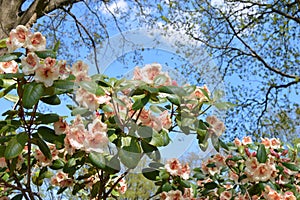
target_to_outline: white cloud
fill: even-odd
[[[128,6],[127,2],[126,2],[123,0],[116,0],[118,1],[114,1],[110,3],[107,3],[105,6],[105,3],[102,4],[99,9],[103,14],[108,14],[112,13],[116,16],[118,16],[123,12],[127,12],[129,10],[129,6]]]

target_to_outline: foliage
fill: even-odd
[[[203,118],[204,111],[211,106],[213,100],[207,87],[199,87],[187,85],[179,86],[165,72],[161,72],[161,67],[157,62],[135,70],[133,80],[109,78],[101,75],[88,76],[88,66],[81,61],[77,61],[71,68],[64,61],[56,59],[55,49],[46,49],[46,38],[39,32],[33,33],[24,26],[20,25],[11,31],[11,37],[6,40],[6,45],[10,52],[0,58],[1,97],[15,102],[14,107],[3,113],[4,119],[0,121],[1,127],[0,176],[1,196],[11,196],[28,199],[42,198],[39,192],[45,181],[51,179],[51,184],[47,190],[56,191],[59,195],[69,188],[74,196],[88,196],[92,199],[106,199],[110,197],[116,198],[127,190],[124,177],[137,166],[142,158],[147,156],[152,162],[159,162],[161,157],[158,147],[167,146],[170,142],[169,132],[175,130],[184,132],[180,134],[196,134],[201,147],[205,149],[208,138],[217,137],[224,131],[224,124],[214,116],[207,117],[207,123]],[[43,103],[47,105],[54,106],[61,104],[60,97],[63,93],[72,96],[77,105],[67,105],[73,117],[69,119],[52,112],[46,113],[39,112],[39,106]],[[14,53],[18,48],[24,48],[23,53]],[[38,187],[37,192],[32,185]]]
[[[284,147],[278,139],[272,138],[273,139],[262,138],[261,143],[253,143],[250,137],[246,137],[241,141],[237,139],[233,142],[223,146],[223,153],[214,155],[207,160],[202,162],[201,166],[193,169],[192,176],[189,176],[191,172],[188,165],[183,165],[176,159],[169,160],[163,167],[154,168],[156,170],[144,175],[154,181],[159,187],[156,194],[162,199],[243,199],[300,199],[300,170],[299,165],[300,159],[298,155],[299,151],[299,145],[294,148],[290,147],[288,148]]]

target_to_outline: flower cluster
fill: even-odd
[[[72,185],[73,183],[73,179],[68,177],[68,174],[67,174],[63,172],[60,171],[56,173],[56,175],[51,178],[51,184],[54,186],[60,186],[58,187],[64,188]]]
[[[67,127],[64,121],[60,121],[55,124],[56,127],[66,126],[64,132],[66,135],[65,139],[64,139],[66,151],[70,154],[72,154],[77,150],[81,149],[87,152],[93,151],[97,152],[102,153],[107,146],[108,142],[107,134],[107,125],[101,121],[100,117],[95,117],[95,118],[92,123],[88,124],[88,129],[86,129],[82,119],[80,115],[77,115],[72,124],[68,126]],[[58,133],[56,134],[61,134],[61,130],[56,132]]]
[[[231,146],[232,151],[227,155],[216,154],[206,161],[203,162],[201,168],[197,169],[196,177],[201,177],[197,179],[198,191],[207,193],[209,197],[216,197],[222,199],[259,199],[263,198],[268,199],[296,199],[296,196],[300,196],[300,177],[299,179],[300,171],[297,161],[292,161],[290,158],[286,157],[288,152],[282,145],[278,139],[274,138],[270,139],[266,138],[262,138],[260,143],[257,144],[253,143],[250,137],[246,137],[241,141],[235,138],[234,146]],[[206,188],[209,184],[212,188],[209,193]],[[288,186],[291,184],[295,186],[292,187]]]
[[[178,159],[169,159],[165,165],[165,168],[170,175],[173,176],[179,176],[183,179],[185,180],[189,179],[190,169],[189,165],[187,163],[183,165],[180,163]]]
[[[156,79],[159,77],[161,77],[163,81],[164,82],[157,82],[158,85],[156,86],[165,86],[176,85],[176,82],[171,80],[170,76],[166,72],[162,72],[162,67],[160,64],[156,63],[151,63],[153,64],[148,64],[143,67],[144,68],[137,67],[135,68],[134,73],[133,80],[141,80],[149,84],[155,84]]]
[[[52,86],[54,81],[60,79],[64,80],[69,76],[70,72],[70,68],[66,65],[66,61],[57,61],[54,57],[47,56],[43,59],[38,56],[35,52],[45,50],[46,44],[46,40],[44,36],[39,32],[32,33],[24,26],[20,25],[15,28],[10,32],[10,36],[7,40],[7,45],[9,52],[11,52],[21,47],[26,48],[26,56],[21,59],[21,66],[22,72],[26,75],[34,75],[35,82],[41,82],[47,87]],[[0,63],[0,73],[17,73],[19,65],[14,61],[9,61]]]
[[[6,41],[7,47],[9,52],[12,52],[17,49],[21,47],[23,47],[29,50],[30,51],[40,51],[45,49],[46,45],[46,38],[39,32],[37,32],[33,33],[24,26],[20,25],[11,31],[8,40]]]

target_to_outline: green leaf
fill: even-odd
[[[250,195],[251,196],[258,195],[259,197],[261,193],[264,189],[264,187],[262,183],[257,183],[259,184],[256,184],[249,188],[248,191]]]
[[[168,132],[164,131],[162,131],[159,133],[155,131],[153,131],[153,134],[151,142],[148,144],[158,147],[165,146],[169,144],[170,140],[169,135],[168,137]]]
[[[49,114],[43,114],[39,116],[36,120],[36,122],[44,124],[47,124],[59,121],[59,115],[51,113]]]
[[[95,198],[98,194],[101,186],[101,182],[99,181],[95,183],[92,187],[91,194],[91,198]]]
[[[0,158],[3,157],[4,157],[4,153],[6,148],[6,146],[2,145],[0,147]],[[3,137],[5,137],[4,135]]]
[[[291,163],[283,162],[282,161],[282,165],[289,169],[293,171],[298,171],[299,172],[300,171],[300,167],[297,165]]]
[[[0,98],[2,98],[2,97],[7,95],[11,90],[15,89],[17,84],[15,84],[17,83],[13,84],[6,88],[0,91]]]
[[[24,91],[22,100],[23,104],[24,107],[28,109],[32,108],[32,106],[36,104],[39,100],[43,94],[44,90],[44,88],[42,84],[40,84],[32,82],[33,83],[29,83],[24,86]]]
[[[35,137],[34,139],[33,137],[33,143],[37,145],[45,157],[51,160],[52,159],[52,155],[50,150],[47,144],[39,137]]]
[[[64,141],[65,135],[56,135],[54,130],[50,128],[43,126],[42,126],[38,128],[38,133],[41,138],[46,141],[53,144],[56,144],[56,148],[60,149],[61,148],[64,146]]]
[[[14,196],[11,200],[22,200],[23,198],[23,194],[18,194]]]
[[[167,98],[170,102],[178,106],[180,106],[181,102],[180,98],[178,97],[180,96],[174,95],[168,95]]]
[[[172,185],[170,183],[166,182],[166,183],[162,185],[162,191],[168,192],[168,191],[172,190]]]
[[[0,56],[0,62],[7,62],[13,60],[18,59],[18,56],[14,54],[5,54],[7,55]]]
[[[142,149],[147,155],[150,158],[157,161],[161,159],[161,156],[159,151],[158,148],[152,145],[151,145],[144,141],[141,141],[141,145]]]
[[[56,95],[53,95],[53,96],[40,98],[42,99],[40,100],[47,104],[52,105],[59,105],[61,103],[60,98]]]
[[[68,91],[72,91],[73,90],[75,85],[74,82],[65,80],[56,80],[58,81],[54,81],[53,86],[53,87],[64,90]]]
[[[158,180],[155,178],[159,177],[159,171],[151,168],[144,168],[143,170],[142,168],[142,173],[144,177],[150,180],[154,181]]]
[[[9,79],[16,78],[20,78],[24,77],[24,74],[22,73],[7,73],[5,74],[0,74],[0,79]]]
[[[267,155],[265,147],[263,144],[260,144],[258,147],[257,154],[256,156],[258,161],[261,163],[265,163],[267,160]]]
[[[63,160],[59,159],[56,159],[56,161],[55,159],[50,167],[51,169],[55,170],[62,169],[63,168],[65,164]]]
[[[122,145],[119,151],[119,157],[122,163],[127,167],[131,169],[135,168],[138,164],[141,158],[141,148],[136,138],[128,137],[123,137],[121,141],[122,143]]]
[[[44,59],[48,57],[55,58],[57,57],[57,53],[55,51],[51,50],[45,50],[43,51],[35,51],[35,54],[40,58]]]
[[[205,183],[204,185],[204,189],[205,188],[209,190],[214,189],[218,187],[218,184],[214,182],[208,182],[210,183]]]
[[[19,101],[19,97],[15,95],[7,94],[3,97],[6,99],[10,101],[15,103]]]
[[[135,111],[140,109],[144,107],[148,102],[150,98],[150,95],[146,95],[146,96],[142,98],[138,98],[134,103],[132,106],[132,109],[135,110]]]
[[[89,158],[92,164],[101,169],[105,169],[106,165],[105,162],[105,158],[103,154],[102,153],[90,152],[89,154]]]
[[[92,81],[82,81],[79,83],[79,87],[80,86],[87,91],[96,95],[97,96],[101,96],[106,94],[104,89],[99,86],[98,85],[98,84]]]
[[[6,48],[7,47],[6,42],[8,38],[3,38],[5,39],[1,39],[0,42],[0,48]]]
[[[23,150],[26,143],[28,139],[28,136],[26,132],[22,132],[24,133],[21,133],[12,138],[8,143],[4,153],[5,158],[8,159],[12,159],[18,156]]]
[[[158,88],[159,90],[159,92],[170,94],[174,94],[173,89],[172,91],[172,87],[166,86],[162,86]]]

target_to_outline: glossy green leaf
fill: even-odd
[[[260,196],[261,192],[264,191],[264,187],[262,183],[257,183],[259,184],[254,184],[253,186],[248,189],[249,194],[252,196],[256,195]]]
[[[2,145],[0,147],[0,158],[3,157],[4,157],[4,153],[6,148],[6,146]],[[5,137],[4,135],[3,137]]]
[[[44,124],[48,124],[53,123],[59,121],[59,115],[52,113],[48,114],[44,114],[39,116],[36,120],[36,122]]]
[[[298,165],[294,165],[296,164],[286,162],[282,162],[282,165],[291,170],[292,171],[298,171],[299,173],[300,169],[300,166]]]
[[[92,164],[99,168],[100,169],[105,169],[106,165],[105,162],[105,158],[103,154],[101,153],[94,152],[90,152],[89,154],[89,158]]]
[[[98,85],[98,84],[92,81],[82,81],[79,83],[79,87],[80,86],[87,91],[96,95],[99,96],[105,95],[105,90],[99,86]]]
[[[159,92],[170,94],[174,94],[173,89],[172,91],[172,87],[166,86],[162,86],[158,88],[159,90]]]
[[[150,95],[146,95],[146,96],[142,98],[138,98],[134,103],[132,106],[133,111],[134,110],[138,110],[144,107],[148,102],[150,98]]]
[[[53,95],[53,96],[40,98],[42,99],[40,100],[47,104],[52,105],[59,105],[61,103],[60,98],[56,95]]]
[[[56,148],[60,149],[61,148],[63,147],[64,143],[64,141],[65,135],[56,135],[54,130],[50,128],[43,126],[42,126],[38,128],[38,133],[41,138],[46,141],[53,144],[56,144]]]
[[[24,74],[22,73],[7,73],[5,74],[0,74],[0,79],[9,79],[16,78],[20,78],[24,77]]]
[[[148,142],[142,141],[141,140],[141,145],[143,152],[145,152],[149,158],[153,159],[153,160],[157,161],[161,159],[161,155],[157,147],[154,146],[147,143]]]
[[[51,166],[50,167],[50,168],[55,170],[62,169],[63,168],[65,164],[63,160],[59,159],[55,159],[57,160],[54,160]]]
[[[55,51],[51,50],[45,50],[43,51],[35,51],[35,54],[40,58],[44,59],[48,57],[55,58],[57,57],[57,53]]]
[[[33,83],[29,83],[24,86],[23,99],[22,97],[23,106],[28,109],[32,108],[39,100],[43,94],[44,90],[43,84],[37,83],[31,82]]]
[[[210,183],[205,183],[204,186],[204,188],[211,190],[217,188],[218,186],[218,184],[214,182],[208,182]]]
[[[91,198],[95,198],[98,194],[101,186],[101,182],[99,181],[95,183],[92,187],[91,194]]]
[[[165,146],[169,144],[170,140],[168,133],[165,131],[161,131],[160,133],[157,132],[153,132],[153,134],[151,142],[148,144],[150,144],[157,147]]]
[[[170,102],[178,106],[180,106],[181,102],[180,98],[178,97],[180,96],[174,95],[168,95],[167,98]]]
[[[40,150],[43,154],[44,156],[50,160],[52,159],[52,155],[50,150],[48,146],[40,137],[38,137],[34,138],[35,142],[34,143],[38,146]]]
[[[263,144],[261,144],[258,146],[257,155],[256,153],[257,160],[261,163],[265,163],[267,160],[267,155],[265,147]]]
[[[5,158],[7,159],[11,159],[17,157],[23,150],[26,143],[28,139],[28,136],[26,132],[22,132],[24,133],[21,133],[12,138],[8,143],[4,153]]]
[[[75,86],[74,82],[65,80],[56,80],[58,81],[54,81],[53,86],[54,87],[62,90],[71,91],[75,88]]]
[[[18,194],[14,196],[11,200],[22,200],[23,198],[23,194]]]

